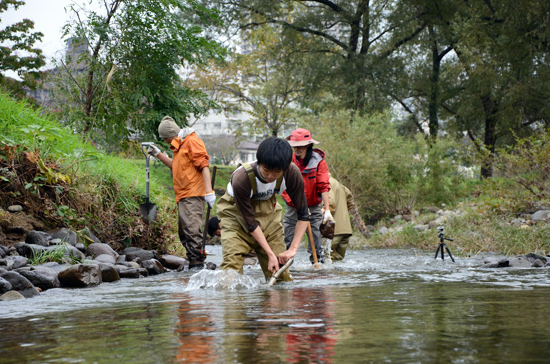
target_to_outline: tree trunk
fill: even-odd
[[[436,42],[432,27],[429,27],[430,33],[432,40],[432,68],[430,78],[430,89],[428,111],[429,119],[430,145],[436,142],[438,136],[439,124],[438,118],[439,98],[439,89],[440,67],[441,58],[438,52],[437,42]]]
[[[489,151],[489,157],[483,161],[482,160],[480,174],[481,172],[481,179],[486,179],[493,176],[493,161],[497,136],[496,135],[496,115],[498,107],[496,103],[491,98],[491,96],[486,96],[482,98],[482,103],[485,114],[485,124],[484,145]]]

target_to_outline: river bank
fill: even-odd
[[[6,235],[0,229],[0,233],[12,240],[3,239],[10,245],[0,244],[0,300],[12,300],[35,297],[44,291],[57,288],[84,288],[98,285],[104,282],[114,282],[125,278],[134,279],[176,271],[188,271],[188,261],[181,257],[154,250],[148,250],[135,247],[125,247],[116,252],[109,244],[103,243],[87,228],[77,232],[63,228],[43,232],[45,226],[36,220],[28,219],[24,225],[11,225],[6,228]],[[383,226],[371,233],[372,240],[358,234],[351,241],[350,250],[356,249],[361,250],[369,248],[368,242],[383,239],[389,241],[409,230],[417,232],[434,234],[438,232],[439,241],[430,245],[436,253],[434,259],[453,260],[466,257],[459,244],[454,244],[454,239],[445,238],[443,225],[449,224],[449,220],[461,216],[460,211],[444,211],[433,208],[432,214],[438,217],[425,224],[414,223],[422,218],[420,213],[409,216],[397,216],[390,220],[397,226]],[[525,254],[486,259],[478,268],[502,268],[513,269],[536,268],[550,268],[550,256],[533,252]],[[539,224],[547,224],[550,214],[549,210],[540,210],[529,216],[525,215],[523,220],[509,221],[509,225],[520,224],[520,229],[531,228],[536,229]],[[9,213],[17,217],[10,221],[21,223],[25,214],[22,206],[13,205],[8,208]],[[216,269],[215,264],[208,262],[206,269]],[[451,250],[445,243],[453,242]],[[450,254],[453,250],[455,257]]]

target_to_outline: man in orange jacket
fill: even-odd
[[[212,188],[209,167],[209,158],[204,144],[192,128],[180,128],[171,117],[165,115],[158,128],[159,136],[169,144],[173,154],[173,159],[162,153],[154,144],[149,147],[148,153],[159,159],[167,166],[172,169],[174,190],[178,207],[178,226],[179,238],[186,250],[187,258],[189,262],[189,269],[203,269],[206,256],[201,252],[203,235],[201,229],[203,216],[205,208],[205,200],[212,209],[216,199]]]

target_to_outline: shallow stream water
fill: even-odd
[[[347,363],[548,363],[550,359],[550,270],[545,268],[531,269],[480,269],[484,256],[469,258],[455,257],[457,261],[434,259],[434,252],[411,250],[368,249],[349,251],[344,263],[328,264],[316,271],[309,263],[306,251],[300,249],[291,270],[295,281],[268,287],[258,266],[246,267],[244,276],[222,271],[176,272],[134,280],[129,279],[85,289],[54,289],[43,292],[39,297],[18,301],[0,302],[0,363]],[[211,246],[206,248],[210,261],[220,264],[221,247]]]

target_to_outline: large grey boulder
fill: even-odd
[[[0,296],[0,301],[9,301],[22,299],[26,298],[20,293],[12,290],[13,291],[9,291]]]
[[[0,277],[0,294],[2,294],[11,290],[12,290],[12,286],[11,283],[3,278]]]
[[[142,267],[146,269],[149,275],[156,275],[161,274],[166,272],[166,270],[158,260],[154,259],[149,259],[151,260],[146,260],[141,263]]]
[[[536,212],[531,216],[531,220],[536,222],[541,221],[545,221],[549,219],[550,219],[550,210],[540,210]]]
[[[64,270],[70,266],[70,264],[60,264],[57,262],[47,262],[42,264],[34,266],[34,269],[38,270],[41,269],[50,269],[57,273],[58,273]]]
[[[25,297],[28,298],[39,295],[39,292],[29,280],[17,272],[9,271],[4,273],[0,274],[0,277],[4,279],[9,282],[12,286],[12,290],[18,291],[20,293]]]
[[[58,278],[60,282],[62,287],[86,287],[101,284],[102,280],[101,271],[99,266],[95,264],[76,264],[62,271],[58,274]]]
[[[136,268],[132,268],[117,264],[116,266],[115,266],[121,278],[140,278],[140,276],[141,276],[139,272]]]
[[[120,275],[114,264],[103,263],[99,263],[100,271],[101,269],[102,282],[112,282],[120,280]]]
[[[96,256],[94,260],[101,263],[116,264],[116,258],[109,254],[102,254],[98,256]]]
[[[175,270],[179,268],[179,267],[183,265],[188,264],[188,261],[185,259],[177,256],[171,255],[162,255],[159,259],[163,266],[169,269],[173,269]]]
[[[533,263],[526,258],[525,256],[519,255],[521,256],[517,256],[510,259],[510,266],[514,268],[531,268]]]
[[[44,290],[61,287],[57,272],[51,269],[46,268],[42,268],[37,270],[22,270],[17,273],[19,273],[26,278],[36,287],[38,287],[44,291]]]
[[[25,239],[25,243],[28,244],[33,244],[42,246],[47,247],[49,246],[49,242],[52,240],[52,236],[46,232],[33,230],[26,235]]]
[[[32,258],[36,255],[40,254],[48,250],[49,247],[36,244],[30,244],[22,242],[15,244],[15,246],[16,250],[19,255],[28,258]]]
[[[86,252],[87,255],[92,257],[93,258],[103,254],[111,255],[115,260],[118,258],[119,254],[114,251],[108,244],[100,243],[93,243],[88,245]]]
[[[134,247],[129,247],[124,250],[123,253],[128,261],[132,261],[138,258],[142,261],[153,259],[157,259],[157,255],[156,251],[152,250],[144,250],[140,248]]]
[[[4,259],[7,261],[13,263],[11,264],[12,268],[10,269],[17,269],[25,266],[28,264],[28,260],[26,257],[20,256],[8,256]]]
[[[49,232],[50,236],[51,234],[52,239],[60,239],[64,242],[72,246],[76,246],[76,245],[79,241],[78,236],[75,232],[69,229],[65,228],[62,228]]]

